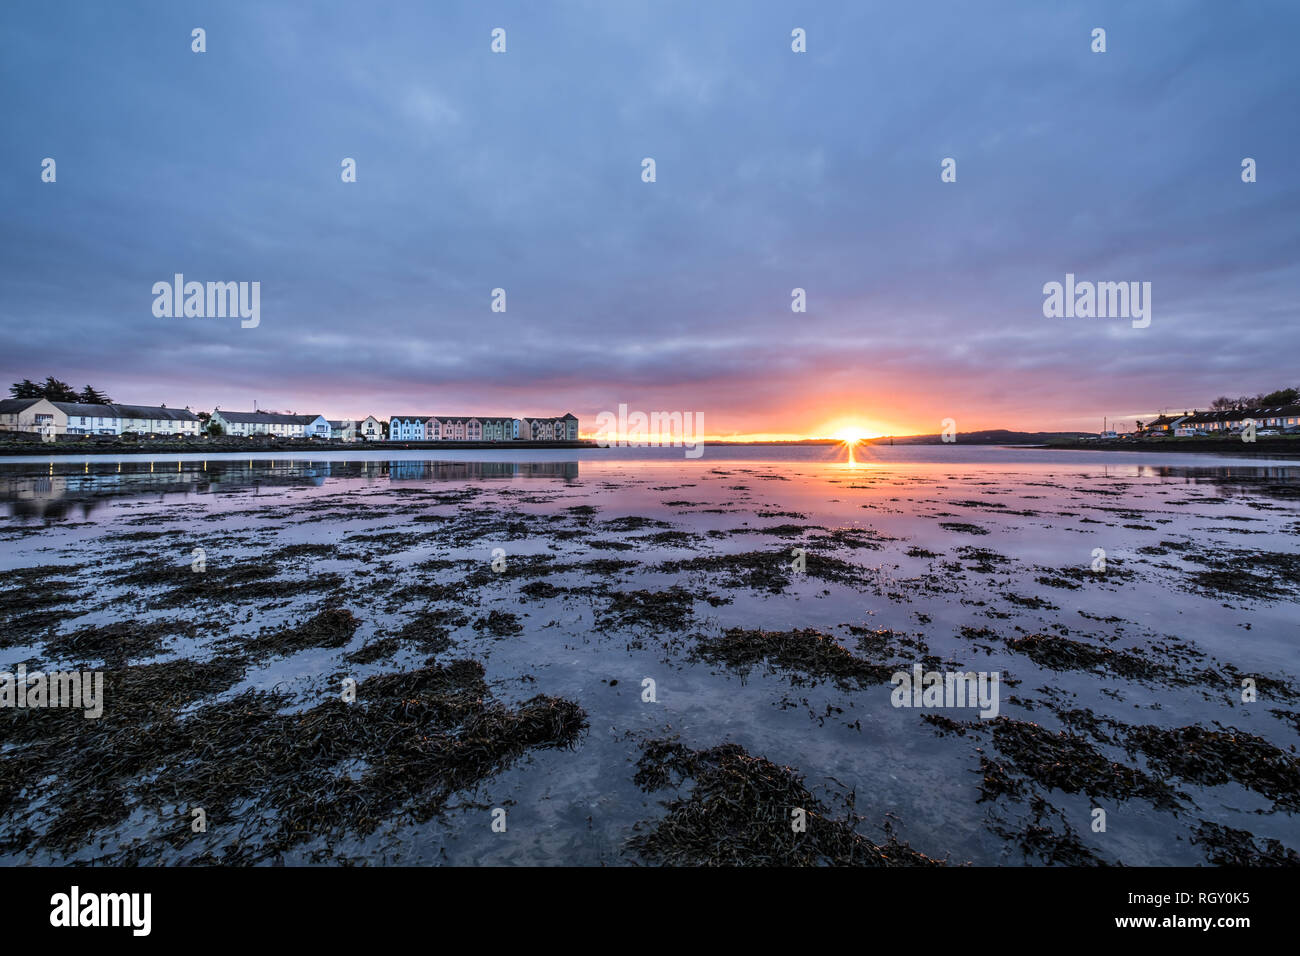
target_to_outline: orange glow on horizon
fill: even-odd
[[[811,433],[807,434],[789,433],[732,433],[730,434],[708,434],[692,439],[706,443],[732,442],[747,443],[819,441],[846,443],[846,434]],[[593,440],[606,437],[594,431],[579,433],[579,438],[585,440]],[[860,441],[885,436],[878,434],[856,434],[856,440]],[[652,446],[660,443],[652,440],[644,443]]]
[[[693,440],[706,443],[715,442],[750,442],[754,443],[771,442],[830,441],[852,443],[894,435],[918,434],[918,430],[907,430],[856,417],[845,416],[829,420],[816,428],[803,433],[789,432],[748,432],[716,433],[694,436]],[[584,429],[579,434],[579,438],[591,440],[613,436],[604,435],[593,429]],[[659,444],[654,439],[647,443],[652,445]]]

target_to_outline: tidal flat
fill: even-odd
[[[103,716],[91,720],[75,709],[0,706],[0,860],[7,864],[908,865],[1296,865],[1300,856],[1300,465],[1186,455],[1092,453],[958,446],[761,448],[731,446],[687,460],[678,449],[349,453],[0,461],[0,671],[103,671]],[[896,706],[894,674],[922,671],[998,673],[997,713],[961,706]]]

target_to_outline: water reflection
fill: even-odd
[[[330,480],[390,481],[394,482],[507,480],[548,478],[572,481],[580,477],[577,460],[541,462],[400,460],[330,461],[254,459],[245,461],[134,461],[56,462],[45,465],[0,463],[0,499],[12,517],[50,521],[89,516],[99,505],[110,499],[199,495],[252,491],[256,494],[267,488],[323,487]]]
[[[1249,467],[1212,467],[1138,466],[1139,477],[1182,478],[1186,484],[1212,484],[1219,495],[1224,497],[1244,493],[1280,500],[1293,501],[1300,499],[1300,470],[1294,465]]]

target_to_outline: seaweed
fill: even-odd
[[[1118,799],[1144,798],[1159,809],[1177,809],[1180,805],[1179,795],[1166,783],[1151,777],[1140,770],[1108,759],[1085,738],[1066,731],[1052,732],[1035,723],[999,716],[988,722],[993,727],[993,741],[999,752],[1008,759],[1013,769],[1046,788]]]
[[[628,627],[651,628],[661,632],[681,631],[690,623],[693,617],[694,596],[681,587],[675,586],[666,590],[657,592],[646,590],[622,591],[611,594],[607,605],[599,609],[597,615],[597,624],[602,627]]]
[[[1124,735],[1127,748],[1141,750],[1153,766],[1168,774],[1205,786],[1216,786],[1232,781],[1271,798],[1277,807],[1293,811],[1300,809],[1300,761],[1262,738],[1233,728],[1207,729],[1197,725],[1171,728],[1143,725],[1125,729]]]
[[[309,619],[299,624],[279,629],[263,628],[259,635],[243,644],[251,657],[256,658],[290,654],[308,648],[336,648],[346,646],[352,639],[361,622],[350,610],[338,607],[327,607]]]
[[[802,776],[793,769],[750,754],[732,742],[701,751],[691,750],[673,739],[645,741],[634,780],[646,792],[682,786],[688,778],[694,781],[689,794],[667,802],[667,815],[630,839],[627,846],[649,862],[681,866],[930,866],[943,865],[897,840],[887,828],[888,840],[879,845],[856,831],[854,819],[837,819],[805,786]],[[800,833],[792,823],[800,810],[807,829]]]
[[[1249,832],[1202,820],[1194,832],[1192,843],[1205,846],[1207,859],[1210,863],[1220,866],[1252,867],[1269,866],[1300,866],[1300,855],[1277,840],[1270,838],[1259,842]]]
[[[887,682],[903,665],[874,663],[854,655],[831,636],[810,628],[781,632],[730,628],[719,638],[699,640],[694,651],[696,658],[713,663],[720,663],[746,674],[755,666],[766,661],[772,671],[779,670],[798,675],[833,679],[840,687],[859,688]]]
[[[193,840],[186,817],[168,809],[202,805],[215,832],[209,836],[226,843],[220,862],[245,863],[277,859],[285,850],[311,840],[323,844],[314,854],[325,854],[333,839],[370,833],[382,822],[404,814],[421,821],[441,811],[452,793],[471,787],[535,747],[571,747],[586,728],[585,712],[572,702],[539,694],[513,709],[491,699],[478,662],[462,661],[367,679],[358,685],[355,704],[331,696],[304,711],[285,713],[286,696],[253,689],[182,715],[182,706],[230,682],[240,671],[232,661],[202,665],[185,662],[132,668],[111,674],[110,704],[101,720],[61,719],[33,722],[32,745],[0,762],[0,798],[6,806],[35,799],[26,786],[57,765],[63,768],[50,819],[36,838],[35,846],[67,852],[140,811],[155,812],[167,844],[176,852],[212,853],[211,840]],[[137,862],[164,852],[158,841],[145,841],[110,853],[106,862]],[[5,849],[17,850],[14,839],[27,834],[6,834]]]

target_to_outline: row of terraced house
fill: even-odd
[[[0,430],[36,434],[52,439],[58,436],[120,436],[126,434],[167,437],[197,437],[207,432],[209,424],[189,408],[111,403],[96,404],[56,401],[42,398],[0,400]],[[264,412],[232,412],[217,409],[208,420],[220,426],[224,434],[241,437],[319,438],[349,441],[364,440],[380,441],[383,436],[383,425],[372,416],[359,423],[348,420],[327,420],[321,415],[298,415]]]
[[[361,420],[329,420],[318,414],[287,414],[278,412],[214,410],[207,422],[190,409],[112,403],[89,404],[35,398],[0,400],[0,430],[39,434],[52,440],[58,436],[119,436],[130,433],[145,436],[197,437],[208,432],[209,424],[219,426],[222,434],[233,437],[337,440],[346,442],[411,441],[576,441],[580,424],[575,416],[520,418],[481,416],[398,415],[387,425],[371,415]]]
[[[1140,425],[1140,434],[1170,435],[1180,437],[1202,434],[1229,434],[1241,432],[1249,420],[1259,429],[1271,429],[1283,433],[1294,432],[1300,428],[1300,404],[1243,408],[1221,411],[1200,411],[1186,412],[1182,415],[1164,415]]]
[[[0,429],[40,434],[47,437],[62,435],[121,435],[125,433],[183,436],[197,437],[204,430],[203,422],[190,409],[112,403],[100,404],[54,401],[42,398],[0,400]]]
[[[388,441],[475,441],[498,442],[519,440],[534,441],[574,441],[578,439],[579,420],[570,413],[558,417],[520,418],[480,416],[396,415],[390,419]]]

